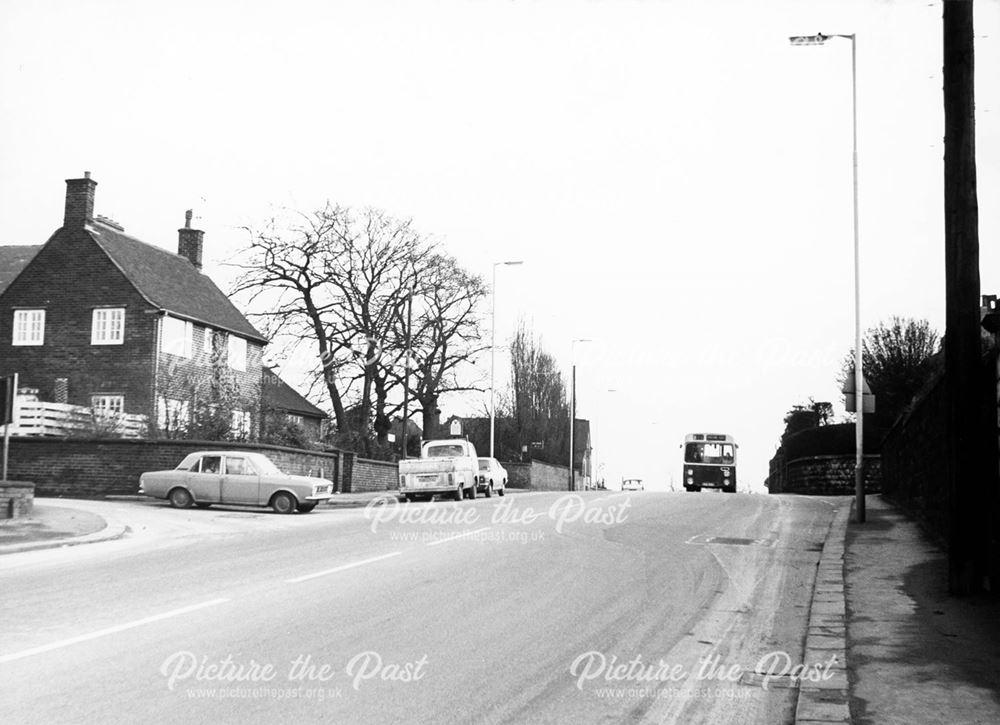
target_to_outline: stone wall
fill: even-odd
[[[785,469],[785,492],[812,495],[853,495],[855,491],[855,475],[856,457],[841,456],[816,456],[796,459],[787,463]],[[879,455],[865,455],[864,460],[864,483],[866,493],[878,493],[881,489],[881,463]]]

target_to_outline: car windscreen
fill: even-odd
[[[428,446],[425,450],[426,457],[430,458],[439,457],[461,457],[465,455],[464,448],[461,444],[449,444],[445,445]]]

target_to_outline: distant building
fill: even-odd
[[[311,441],[320,441],[324,433],[324,424],[328,416],[320,409],[311,403],[290,386],[276,373],[270,367],[264,367],[261,387],[262,403],[262,429],[276,430],[285,425],[295,426],[301,429],[306,440]]]

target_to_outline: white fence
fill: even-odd
[[[106,413],[86,407],[18,398],[15,408],[15,421],[10,428],[10,436],[51,436],[88,435],[114,437],[137,438],[145,436],[147,429],[147,419],[144,415]]]

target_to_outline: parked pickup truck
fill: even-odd
[[[457,502],[466,497],[475,499],[477,489],[479,465],[476,449],[472,443],[463,439],[426,440],[422,445],[420,459],[404,459],[399,461],[400,494],[410,501],[420,498],[429,498],[435,494],[452,496]]]

